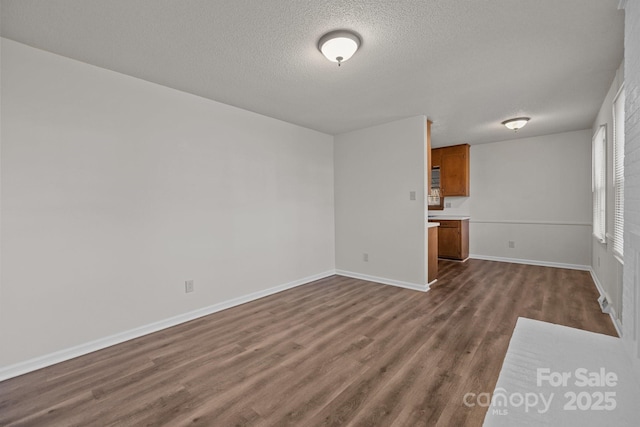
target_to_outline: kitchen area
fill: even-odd
[[[431,184],[427,193],[428,213],[427,222],[428,244],[428,283],[431,284],[437,280],[438,268],[438,259],[443,259],[461,262],[467,261],[469,254],[469,216],[443,214],[446,197],[468,197],[470,185],[470,163],[469,158],[470,148],[469,144],[464,144],[431,149],[431,122],[427,121],[427,165],[427,182]]]

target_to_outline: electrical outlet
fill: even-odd
[[[513,241],[509,241],[508,243],[508,247],[511,248],[515,248],[515,242]]]
[[[363,253],[363,260],[364,262],[368,262],[369,261],[369,257],[368,253]]]
[[[445,208],[451,208],[451,202],[446,202],[445,204]]]
[[[416,191],[410,191],[410,199],[411,201],[415,201],[416,199]]]
[[[194,280],[189,280],[185,281],[185,293],[189,293],[194,292]]]
[[[600,267],[600,258],[598,255],[597,262],[597,266]]]

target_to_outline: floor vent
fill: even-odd
[[[611,308],[608,300],[606,296],[602,295],[598,300],[599,303],[602,311],[604,313],[610,314],[611,312]]]

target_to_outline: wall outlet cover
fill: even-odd
[[[185,281],[185,293],[189,293],[194,292],[194,280],[189,280]]]

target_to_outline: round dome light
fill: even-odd
[[[352,57],[359,47],[361,43],[360,38],[354,33],[344,30],[338,30],[326,34],[319,40],[318,47],[319,49],[328,60],[335,62],[339,65]]]
[[[530,119],[529,117],[518,117],[520,118],[515,118],[503,121],[501,124],[502,124],[509,129],[512,130],[516,131],[520,129],[526,125]]]

